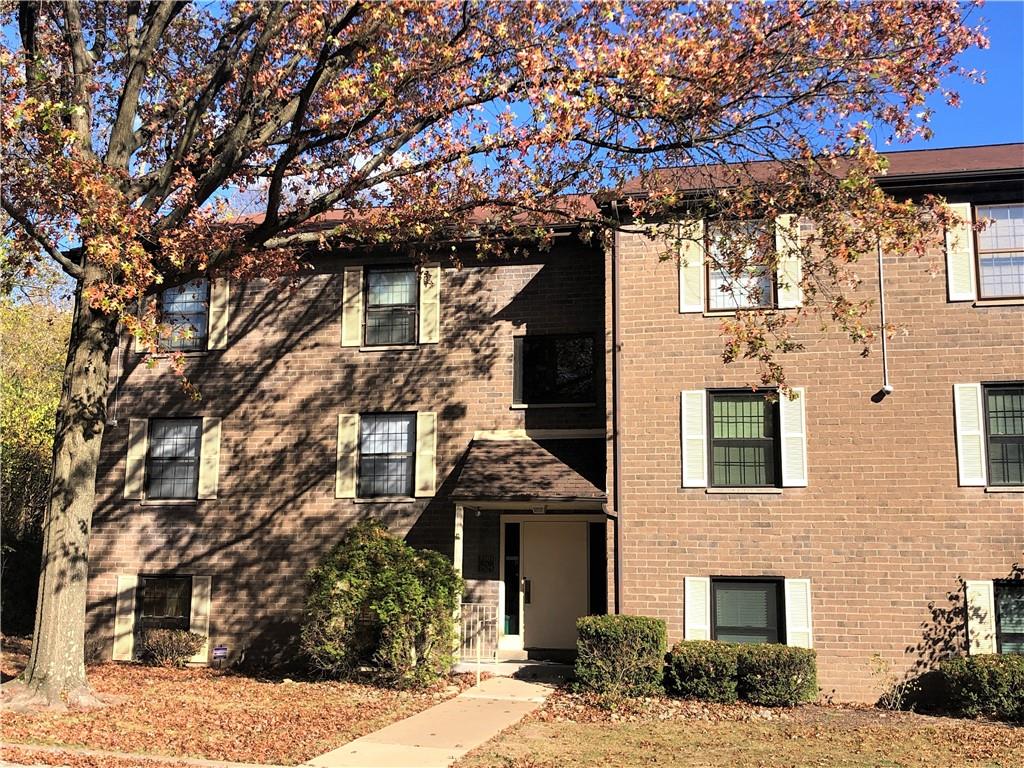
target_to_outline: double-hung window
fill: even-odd
[[[1024,581],[996,581],[994,586],[996,621],[996,632],[997,652],[1007,654],[1024,654]]]
[[[361,498],[388,497],[410,497],[414,495],[415,452],[416,438],[416,416],[412,413],[379,413],[361,415],[359,422],[360,427],[357,495]]]
[[[975,210],[976,219],[987,224],[977,235],[977,252],[980,299],[1024,298],[1024,203],[1006,205],[978,205]]]
[[[209,330],[209,302],[210,286],[208,280],[200,279],[182,285],[166,289],[160,293],[158,303],[161,322],[170,327],[170,333],[162,343],[169,349],[187,351],[206,350]]]
[[[196,499],[198,495],[199,468],[202,428],[202,419],[152,419],[149,423],[148,450],[146,465],[146,499]]]
[[[778,402],[768,400],[765,392],[709,391],[708,396],[710,415],[710,485],[717,487],[773,487],[780,486]]]
[[[140,576],[141,599],[136,601],[140,612],[140,624],[143,629],[165,629],[190,630],[192,580],[190,576],[144,576]]]
[[[987,445],[988,471],[988,486],[1024,486],[1024,384],[993,384],[983,386]]]
[[[417,343],[418,307],[418,282],[416,270],[412,268],[396,269],[367,269],[365,274],[366,288],[366,302],[364,334],[364,345],[369,346],[380,346],[413,344]]]
[[[729,311],[739,309],[769,308],[775,306],[775,275],[757,255],[775,249],[775,237],[773,229],[760,221],[748,222],[731,221],[710,225],[707,232],[708,268],[707,310],[712,311]]]
[[[516,366],[513,399],[516,404],[548,405],[563,404],[592,404],[596,402],[595,369],[595,341],[593,335],[529,335],[515,338],[515,362]]]
[[[725,579],[712,579],[712,637],[717,641],[739,643],[780,643],[785,641],[783,621],[783,584],[781,580],[764,581]]]

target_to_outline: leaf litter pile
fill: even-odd
[[[129,665],[105,664],[89,667],[89,681],[100,695],[114,703],[95,710],[3,712],[3,742],[76,746],[109,751],[287,765],[299,763],[445,700],[472,684],[472,676],[460,676],[427,691],[396,691],[352,683],[258,679],[210,669],[168,669]],[[81,758],[75,765],[117,765],[109,759]],[[12,672],[10,659],[4,659],[5,677]],[[36,752],[34,762],[41,762],[42,756]]]

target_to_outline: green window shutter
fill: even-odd
[[[219,459],[221,432],[221,419],[217,417],[203,417],[202,425],[198,486],[198,499],[216,499],[218,491],[219,469]]]
[[[223,278],[210,281],[210,289],[208,327],[208,349],[226,349],[228,341],[229,300],[229,279]]]
[[[137,499],[141,500],[144,496],[146,455],[147,451],[148,419],[130,419],[126,461],[124,495],[125,499]]]
[[[114,631],[112,659],[116,661],[131,661],[134,657],[134,646],[136,599],[139,579],[137,575],[117,574],[116,581]]]
[[[192,576],[191,607],[189,631],[201,635],[208,639],[203,645],[188,661],[194,664],[207,664],[209,659],[209,634],[210,612],[212,592],[212,578],[208,576]]]
[[[984,412],[982,402],[983,391],[979,383],[954,384],[954,400],[956,440],[959,484],[963,486],[982,486],[986,485]]]
[[[791,400],[784,394],[779,397],[779,414],[782,463],[782,485],[789,487],[808,485],[805,405],[806,397],[805,388],[793,388],[795,399]]]
[[[684,640],[711,640],[711,621],[710,617],[711,595],[710,577],[684,577]]]
[[[345,267],[343,275],[341,334],[341,346],[358,347],[362,345],[363,329],[363,269],[360,265],[355,267]]]
[[[708,452],[706,390],[695,390],[681,392],[681,429],[682,437],[681,444],[683,487],[706,487],[708,483],[707,474],[707,450]]]
[[[441,269],[439,264],[426,264],[420,270],[419,315],[419,343],[424,344],[438,343],[440,336],[440,304],[441,282]]]
[[[968,651],[971,655],[996,653],[996,642],[994,598],[994,586],[992,580],[967,580],[965,584],[965,598],[967,613]]]
[[[963,221],[947,229],[945,235],[948,295],[949,301],[974,301],[977,297],[975,274],[975,245],[972,227],[972,206],[968,203],[949,204],[949,208]]]
[[[805,648],[813,648],[813,638],[811,612],[811,584],[809,579],[784,579],[784,595],[787,645]]]
[[[339,414],[338,419],[336,469],[336,481],[335,498],[355,498],[356,494],[359,430],[359,414]]]
[[[775,224],[777,259],[776,276],[777,277],[778,308],[795,308],[800,306],[803,300],[802,289],[802,257],[798,217],[793,214],[785,214],[776,218]]]
[[[703,313],[705,305],[705,251],[704,240],[705,230],[703,218],[681,221],[679,232],[680,237],[679,254],[679,313]]]
[[[426,412],[417,412],[416,417],[415,493],[415,497],[425,497],[434,496],[436,489],[436,432],[437,418],[436,413]]]

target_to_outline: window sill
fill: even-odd
[[[1024,486],[988,486],[984,489],[986,493],[1024,493]]]
[[[773,495],[779,495],[783,493],[784,489],[775,487],[709,487],[704,489],[706,494],[750,494]]]
[[[355,498],[354,497],[353,502],[359,504],[396,503],[408,503],[417,501],[417,497],[397,496],[392,497]]]
[[[573,403],[540,403],[536,404],[522,403],[524,404],[513,403],[510,407],[511,410],[541,409],[567,408],[589,408],[596,407],[596,402],[591,402]]]
[[[734,317],[743,312],[776,312],[785,311],[788,309],[796,309],[796,307],[787,307],[766,306],[762,307],[746,307],[733,310],[706,310],[701,314],[705,317],[717,318],[724,317]]]
[[[196,350],[180,351],[181,355],[187,358],[200,357],[204,356],[215,350],[203,349],[205,350]],[[160,359],[169,358],[179,353],[179,351],[173,350],[162,350],[151,356],[155,359]],[[139,351],[133,353],[141,357],[151,354],[146,350]]]
[[[414,350],[420,347],[422,345],[415,343],[410,344],[370,346],[361,346],[358,348],[360,352],[380,352],[397,351]]]
[[[199,501],[198,499],[144,499],[140,502],[142,506],[194,506],[198,505]]]
[[[974,301],[972,306],[977,307],[993,307],[1016,306],[1024,306],[1024,298],[1008,298],[1006,299],[979,299]]]

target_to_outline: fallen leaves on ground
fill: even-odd
[[[0,759],[22,766],[34,766],[45,765],[66,768],[178,768],[185,764],[171,760],[130,758],[116,758],[103,755],[87,755],[63,750],[50,752],[45,752],[13,746],[9,746],[0,750]]]
[[[307,682],[262,680],[209,669],[165,669],[133,665],[105,664],[89,668],[89,681],[97,692],[118,702],[97,710],[4,712],[4,741],[80,746],[109,751],[147,753],[246,762],[297,764],[444,700],[473,683],[471,676],[461,676],[427,691],[394,691],[361,684],[338,682]]]

